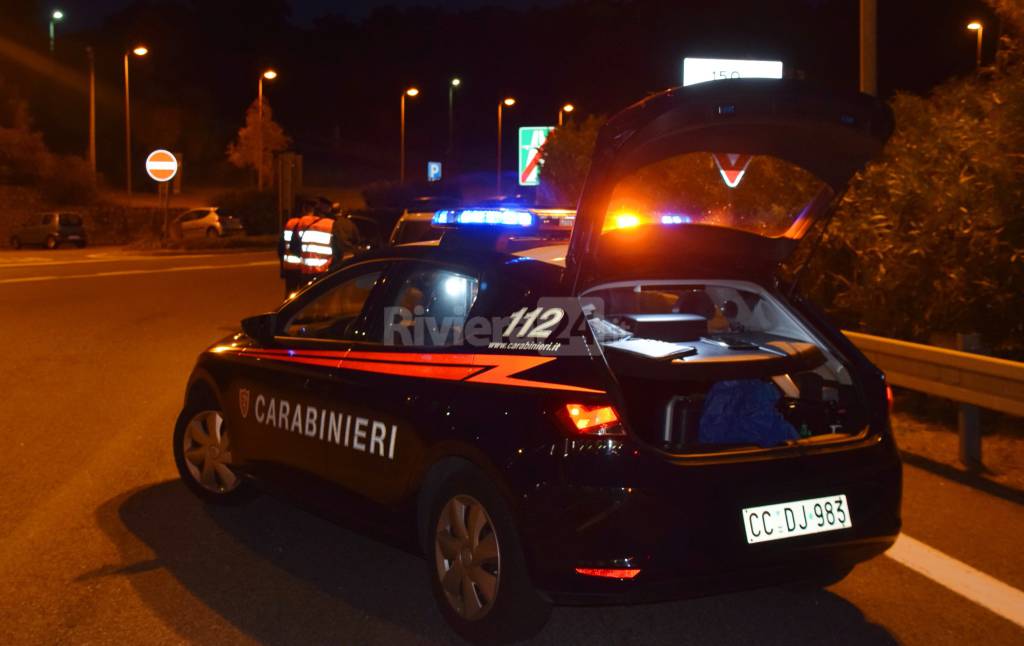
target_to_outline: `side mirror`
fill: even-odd
[[[246,318],[241,321],[242,329],[245,334],[259,343],[263,345],[271,344],[276,334],[277,328],[277,313],[271,312]]]

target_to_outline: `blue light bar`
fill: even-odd
[[[535,226],[536,222],[534,214],[527,210],[511,209],[463,209],[459,210],[438,210],[433,217],[433,224],[442,226],[448,225],[514,226],[526,228]]]
[[[661,224],[671,225],[672,224],[690,224],[692,220],[691,216],[680,214],[663,214],[661,217]]]

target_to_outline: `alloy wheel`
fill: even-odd
[[[232,456],[228,431],[220,411],[207,410],[197,413],[187,425],[183,438],[183,452],[185,465],[196,483],[212,493],[221,494],[229,493],[239,486],[241,480],[231,467]]]
[[[476,499],[468,495],[457,495],[450,499],[443,508],[438,519],[435,535],[435,557],[437,573],[447,600],[451,607],[463,618],[471,621],[480,619],[488,613],[494,604],[500,583],[501,563],[499,542],[493,523],[485,507]]]

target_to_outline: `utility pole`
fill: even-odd
[[[860,0],[860,91],[864,93],[877,96],[878,92],[877,85],[877,0]]]
[[[89,132],[88,155],[89,164],[93,175],[93,181],[96,182],[96,140],[95,119],[96,115],[95,96],[95,70],[94,51],[92,46],[86,47],[89,69]]]

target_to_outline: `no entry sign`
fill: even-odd
[[[178,161],[170,151],[159,149],[150,153],[146,159],[146,170],[149,176],[156,182],[168,182],[174,178],[178,170]]]
[[[538,127],[520,127],[518,153],[519,184],[523,186],[534,186],[539,184],[539,169],[541,164],[543,147],[546,140],[550,133],[555,128],[548,126]]]

